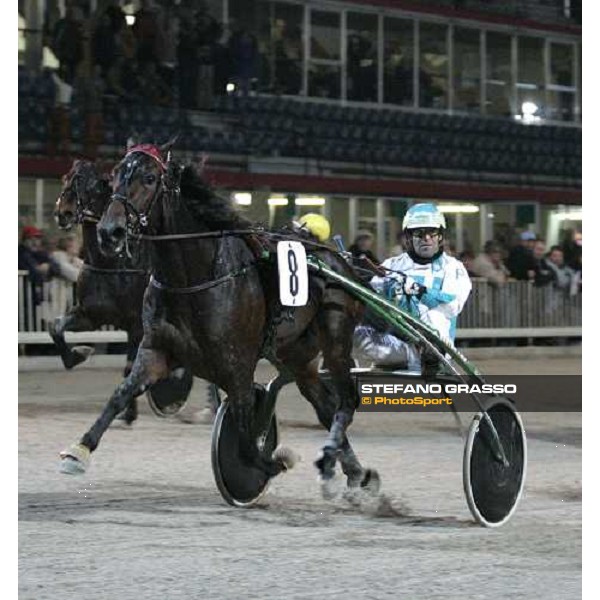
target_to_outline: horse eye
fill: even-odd
[[[156,180],[156,179],[155,175],[149,174],[144,177],[144,183],[149,184],[149,185],[154,183]]]

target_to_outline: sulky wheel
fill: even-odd
[[[229,402],[225,399],[219,407],[213,427],[211,449],[212,468],[216,483],[220,493],[229,504],[239,507],[249,507],[256,503],[265,493],[269,484],[269,477],[262,471],[242,463],[239,456],[238,447],[238,431]],[[257,445],[264,454],[271,456],[278,444],[278,430],[276,417],[273,413],[268,426],[262,434],[257,439]],[[264,398],[264,389],[256,385],[257,407]]]
[[[179,413],[185,405],[188,399],[193,383],[193,374],[188,370],[182,370],[183,372],[180,377],[173,375],[166,379],[161,380],[155,383],[146,393],[149,405],[153,412],[158,416],[164,418],[172,417]]]
[[[498,527],[508,521],[515,510],[522,493],[526,475],[527,450],[525,433],[521,419],[510,401],[502,399],[492,401],[487,411],[497,433],[506,458],[506,465],[499,455],[493,432],[483,413],[475,416],[469,429],[463,457],[463,483],[469,509],[476,520],[482,525],[488,527]]]

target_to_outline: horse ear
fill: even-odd
[[[167,156],[171,149],[175,144],[178,140],[179,136],[179,132],[178,134],[176,134],[172,137],[165,143],[159,146],[160,151],[162,155],[163,156]]]
[[[138,136],[137,133],[132,133],[127,140],[126,148],[128,152],[134,146],[139,144]]]

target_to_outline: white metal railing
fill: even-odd
[[[60,278],[56,278],[38,285],[33,284],[27,271],[18,270],[18,344],[39,343],[53,343],[48,333],[48,326],[58,317],[64,315],[67,311],[76,301],[75,285]],[[118,331],[112,326],[103,326],[100,331],[71,333],[66,333],[66,340],[71,343],[98,343],[123,342],[127,340],[127,334],[123,331]]]
[[[517,281],[509,282],[499,287],[480,279],[473,279],[473,290],[458,320],[457,338],[540,337],[581,337],[582,309],[582,294],[570,295],[551,286],[537,287],[530,283]],[[57,317],[63,315],[75,301],[75,287],[70,283],[57,278],[38,286],[32,285],[27,271],[18,271],[18,322],[19,344],[38,343],[51,343],[47,326]],[[125,332],[116,330],[110,325],[97,332],[66,333],[67,342],[82,343],[122,342],[127,340]]]
[[[581,328],[582,318],[582,296],[580,292],[572,295],[567,291],[556,289],[553,285],[537,286],[530,282],[510,281],[498,286],[481,279],[473,279],[473,290],[458,320],[458,325],[461,330],[470,329],[490,330],[495,329],[505,329],[509,330],[522,329],[538,330],[564,328]]]

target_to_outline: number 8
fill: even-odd
[[[288,249],[288,266],[290,270],[290,277],[289,281],[290,289],[290,293],[294,296],[298,295],[299,281],[298,276],[296,275],[298,268],[296,255],[292,249]]]

